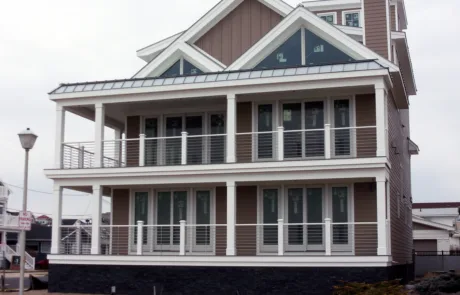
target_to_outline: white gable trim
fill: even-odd
[[[294,8],[287,3],[281,0],[257,0],[260,2],[265,5],[279,14],[284,17],[285,16],[289,14]]]
[[[181,32],[174,35],[155,43],[145,47],[137,51],[137,56],[142,59],[148,62],[149,62],[155,58],[159,53],[173,43],[183,32]]]
[[[224,68],[210,59],[203,53],[198,51],[191,46],[185,43],[174,43],[162,52],[159,57],[155,59],[148,64],[135,75],[134,78],[143,78],[147,77],[152,76],[152,77],[160,75],[164,72],[176,62],[180,57],[184,57],[184,58],[204,72],[215,72],[222,71]]]
[[[399,72],[399,68],[389,61],[363,45],[352,38],[345,34],[339,29],[327,23],[303,7],[298,7],[258,42],[226,69],[231,70],[236,70],[252,68],[279,46],[297,29],[304,26],[348,55],[356,59],[376,59],[381,65],[390,69],[390,71],[395,71]]]
[[[412,219],[413,222],[416,223],[440,229],[449,231],[453,231],[455,230],[453,226],[450,226],[427,220],[421,217],[416,216],[414,215]]]
[[[189,45],[199,52],[206,56],[221,67],[221,68],[225,69],[227,66],[221,62],[217,59],[210,55],[202,49],[196,45],[194,44],[187,44]]]

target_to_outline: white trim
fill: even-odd
[[[355,10],[348,10],[342,11],[342,23],[341,25],[349,27],[354,27],[352,26],[347,26],[346,22],[346,18],[345,15],[347,14],[358,13],[359,19],[359,26],[357,27],[361,28],[363,27],[362,25],[363,19],[363,15],[360,8]]]
[[[181,266],[200,266],[209,267],[213,266],[256,267],[385,267],[391,265],[391,257],[387,256],[309,256],[254,256],[250,257],[246,256],[149,256],[106,256],[98,255],[94,256],[84,255],[48,255],[51,264],[86,265],[113,265],[117,266],[124,265],[135,265],[154,266],[158,265]]]
[[[294,8],[284,1],[282,0],[258,0],[258,1],[279,14],[283,17],[290,13]]]
[[[155,43],[147,46],[141,49],[140,49],[136,52],[137,56],[147,62],[149,62],[155,58],[160,52],[172,44],[180,35],[184,33],[184,31],[182,31]]]
[[[360,7],[362,1],[360,0],[332,0],[326,1],[322,0],[319,0],[315,1],[303,1],[302,5],[312,11],[336,10],[351,9]]]
[[[280,45],[290,36],[303,25],[314,33],[345,53],[356,59],[377,59],[384,67],[388,67],[392,71],[399,71],[399,68],[397,67],[387,59],[381,56],[345,34],[333,26],[331,26],[318,17],[313,13],[302,7],[298,7],[273,29],[247,51],[231,65],[226,69],[231,70],[236,70],[252,68],[256,65],[266,56],[267,56]]]
[[[443,230],[450,231],[455,231],[455,229],[453,226],[449,226],[444,224],[442,224],[428,220],[427,219],[415,216],[412,217],[412,222],[424,225],[431,227],[436,228]]]
[[[321,18],[321,16],[327,16],[332,15],[333,17],[333,24],[336,25],[338,24],[337,12],[336,11],[334,12],[327,12],[317,13],[317,16]]]

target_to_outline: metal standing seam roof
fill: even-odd
[[[62,84],[48,94],[58,94],[109,90],[134,88],[153,87],[188,84],[240,80],[288,76],[295,76],[328,73],[360,71],[383,69],[385,68],[374,60],[363,60],[337,64],[327,64],[311,66],[303,66],[286,68],[249,70],[225,72],[203,73],[204,74],[172,77],[168,78],[142,78],[118,80],[113,80],[89,82]]]

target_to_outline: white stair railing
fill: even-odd
[[[12,262],[13,256],[21,256],[15,251],[16,246],[13,246],[5,245],[5,255],[6,259],[10,262]],[[29,253],[25,252],[25,255],[26,269],[33,270],[35,269],[35,258],[30,255]]]

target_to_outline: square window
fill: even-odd
[[[334,24],[334,15],[332,14],[328,14],[330,15],[321,15],[320,18],[327,22],[331,24]]]
[[[347,26],[354,27],[360,27],[360,13],[358,12],[349,12],[344,14],[345,25]]]

